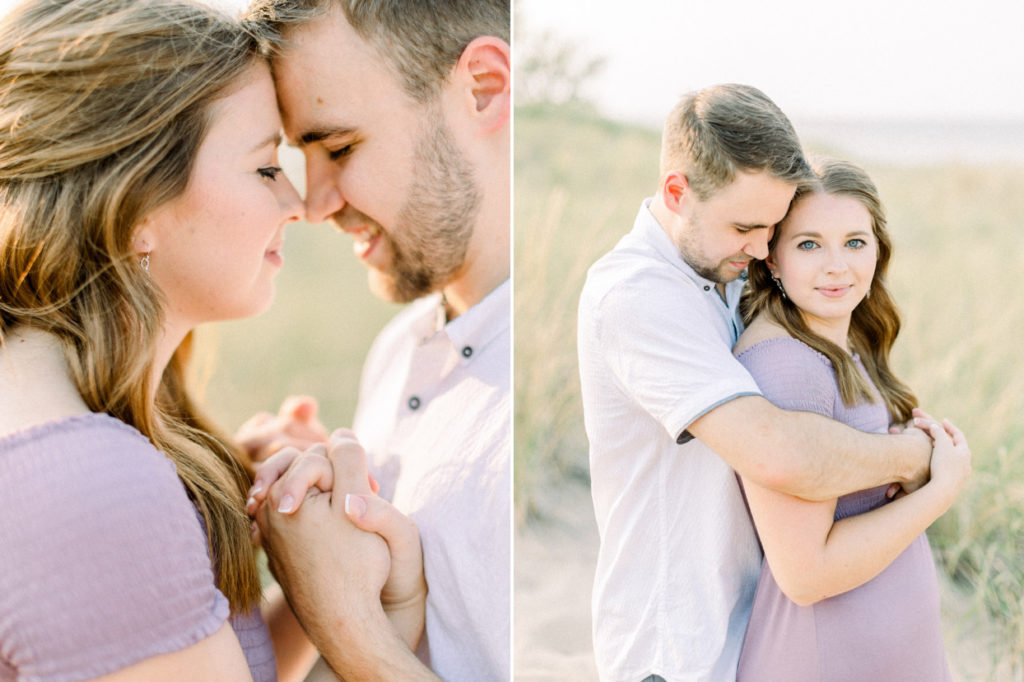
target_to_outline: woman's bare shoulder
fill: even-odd
[[[739,337],[733,349],[733,354],[738,355],[744,351],[765,340],[790,336],[789,332],[775,321],[770,319],[765,315],[758,315]]]

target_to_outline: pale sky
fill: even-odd
[[[858,0],[852,3],[817,0],[515,0],[517,38],[549,28],[578,45],[584,54],[607,57],[607,68],[589,91],[604,112],[626,120],[658,124],[681,93],[715,83],[742,82],[761,88],[792,118],[871,118],[1024,121],[1024,6],[1011,0],[973,0],[966,2],[903,0]]]

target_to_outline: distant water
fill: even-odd
[[[833,153],[866,163],[919,164],[958,162],[973,164],[996,163],[1024,164],[1024,121],[896,121],[799,119],[794,117],[793,121],[802,142],[811,151]]]

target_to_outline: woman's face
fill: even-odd
[[[277,151],[281,127],[272,80],[267,66],[260,61],[249,69],[233,92],[211,104],[209,131],[199,149],[185,193],[152,212],[136,230],[135,249],[150,252],[149,274],[166,296],[168,327],[189,329],[202,322],[250,316],[263,312],[272,302],[274,291],[273,278],[281,267],[285,224],[303,217],[301,198],[277,165]]]
[[[802,198],[795,204],[779,227],[778,239],[766,262],[773,273],[781,282],[789,299],[798,307],[811,330],[846,349],[851,313],[868,293],[876,267],[878,247],[873,233],[871,216],[864,205],[849,196],[816,193]]]

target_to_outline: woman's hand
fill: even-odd
[[[327,456],[328,445],[316,443],[304,450],[289,446],[279,450],[256,468],[253,484],[249,491],[246,512],[253,517],[260,505],[264,503],[272,486],[275,492],[272,504],[279,513],[290,514],[295,512],[310,491],[329,492],[333,489],[333,470]],[[353,431],[346,429],[337,429],[331,434],[330,445],[349,439],[359,445]],[[367,472],[368,482],[373,493],[379,492],[379,484],[373,476]]]

